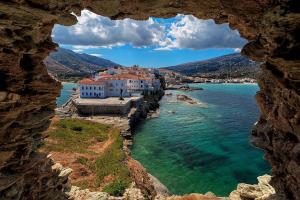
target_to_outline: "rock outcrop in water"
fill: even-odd
[[[182,94],[177,94],[176,97],[177,100],[188,103],[189,104],[198,104],[198,102],[190,97],[186,95]]]
[[[230,0],[212,0],[208,1],[190,0],[186,1],[178,0],[147,1],[141,0],[103,0],[99,1],[83,0],[76,1],[42,0],[9,0],[0,3],[0,117],[0,196],[4,199],[63,199],[63,184],[58,184],[59,176],[50,169],[53,164],[48,157],[35,151],[43,139],[42,133],[49,125],[49,119],[54,115],[55,101],[61,87],[57,82],[49,77],[42,61],[56,46],[51,39],[51,31],[55,23],[63,25],[71,25],[76,23],[76,19],[70,12],[79,15],[81,10],[86,8],[98,14],[118,19],[127,17],[137,19],[146,19],[150,16],[159,17],[174,17],[177,13],[190,14],[202,19],[212,18],[218,23],[229,22],[231,27],[240,31],[241,35],[250,41],[242,50],[242,54],[246,55],[255,61],[266,61],[262,68],[262,75],[258,80],[261,90],[257,95],[257,99],[261,112],[260,118],[252,134],[252,139],[253,144],[265,150],[266,158],[272,165],[272,177],[271,184],[275,187],[276,193],[286,195],[287,199],[300,199],[300,150],[299,146],[300,134],[300,64],[299,53],[300,47],[299,29],[300,25],[299,0],[246,0],[242,1]]]

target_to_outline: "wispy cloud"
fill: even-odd
[[[94,53],[95,54],[88,54],[90,55],[98,57],[102,57],[102,54],[98,54]]]

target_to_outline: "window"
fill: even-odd
[[[143,85],[141,85],[141,88],[143,88]]]
[[[88,96],[88,93],[85,94]]]
[[[92,90],[92,87],[90,87],[90,90]]]
[[[90,96],[92,96],[92,93],[90,93]]]
[[[88,90],[88,87],[86,87],[86,90]]]
[[[96,90],[96,87],[94,85],[94,90]]]
[[[96,93],[94,93],[94,96],[96,96]]]
[[[84,90],[84,87],[82,85],[82,90]]]
[[[97,94],[100,96],[101,96],[101,93]]]
[[[84,93],[82,93],[82,96],[84,96]]]
[[[141,80],[141,83],[143,83],[143,80]]]
[[[101,87],[99,87],[99,90],[101,90]]]

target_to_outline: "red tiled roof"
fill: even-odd
[[[100,74],[100,77],[112,77],[112,75],[110,74]]]
[[[121,80],[130,79],[134,79],[136,80],[141,79],[139,76],[130,74],[117,74],[115,75],[114,75],[110,77],[104,77],[104,79],[113,80]]]
[[[98,80],[94,80],[89,78],[87,78],[80,80],[79,83],[80,84],[93,85],[104,84],[104,81],[99,79]]]

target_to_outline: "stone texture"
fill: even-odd
[[[52,171],[52,160],[45,155],[35,151],[43,140],[42,131],[48,127],[50,118],[54,115],[55,99],[59,94],[60,84],[49,77],[42,61],[56,46],[51,39],[51,31],[54,24],[71,25],[76,23],[76,18],[70,12],[80,14],[80,10],[86,8],[98,14],[117,19],[128,17],[136,19],[146,19],[150,16],[161,17],[172,17],[178,13],[191,14],[203,19],[213,18],[219,23],[228,22],[232,28],[238,29],[249,42],[244,48],[242,53],[255,60],[266,61],[262,68],[263,72],[259,80],[259,85],[261,89],[256,98],[262,114],[253,131],[251,140],[254,145],[265,150],[265,156],[272,166],[272,182],[277,194],[285,194],[287,199],[300,199],[300,149],[299,145],[300,133],[300,92],[299,29],[300,25],[299,0],[212,0],[208,1],[190,0],[77,0],[8,0],[0,2],[0,156],[0,199],[58,199],[63,197],[60,192],[63,186],[55,184],[54,180],[58,180],[58,174]]]
[[[274,188],[270,185],[271,177],[270,175],[264,175],[258,177],[258,184],[254,185],[247,184],[243,183],[238,184],[237,189],[231,192],[229,198],[229,200],[284,200],[287,198],[283,195],[277,194]]]
[[[155,188],[151,179],[145,169],[139,162],[135,160],[130,157],[128,157],[127,160],[127,165],[129,169],[130,173],[130,175],[135,183],[137,188],[138,188],[142,191],[143,195],[146,199],[153,199],[156,197],[157,193],[155,190]]]
[[[123,196],[125,200],[145,200],[145,199],[140,189],[136,188],[133,186],[129,187],[131,188],[126,189],[124,194]]]
[[[108,193],[104,192],[93,192],[88,189],[80,189],[79,187],[75,186],[71,186],[70,188],[66,189],[66,193],[69,199],[76,200],[145,200],[145,199],[140,189],[136,188],[134,184],[131,184],[131,186],[125,190],[123,196],[118,197],[110,196]]]
[[[72,186],[66,193],[70,199],[77,200],[109,200],[109,194],[104,192],[91,192],[90,190],[86,189],[83,190],[76,186]]]
[[[172,196],[165,199],[166,200],[223,200],[224,198],[217,197],[212,195],[195,194],[188,194],[190,195],[176,196]]]

